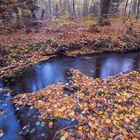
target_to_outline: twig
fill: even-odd
[[[56,137],[61,131],[72,128],[76,126],[86,125],[88,123],[84,122],[82,123],[81,123],[70,126],[63,128],[56,132],[52,140],[55,140]]]

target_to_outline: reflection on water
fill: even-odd
[[[0,113],[1,111],[0,120],[0,130],[3,130],[4,134],[2,138],[0,139],[5,140],[16,140],[17,138],[17,134],[20,128],[19,124],[18,123],[17,119],[15,115],[13,106],[10,100],[11,100],[11,97],[9,93],[5,94],[3,94],[0,90]]]
[[[14,82],[10,83],[9,87],[15,92],[17,93],[26,92],[34,92],[47,86],[48,85],[60,82],[66,82],[66,73],[70,68],[74,68],[79,70],[83,73],[92,77],[105,78],[108,76],[112,76],[117,74],[121,72],[125,72],[131,70],[139,70],[140,72],[140,53],[135,53],[131,54],[129,53],[127,54],[111,54],[97,55],[93,55],[83,56],[75,58],[61,58],[44,62],[41,64],[29,69],[24,71],[24,72],[21,77],[16,78]]]
[[[105,78],[108,76],[112,76],[117,74],[121,72],[125,72],[131,70],[135,70],[140,71],[140,53],[135,53],[129,54],[131,53],[127,54],[112,54],[96,55],[92,55],[82,56],[75,58],[61,58],[48,61],[42,63],[38,65],[24,71],[21,76],[16,77],[14,81],[9,83],[8,87],[13,90],[14,93],[29,92],[34,92],[39,90],[47,86],[48,85],[60,82],[66,82],[66,73],[70,68],[74,68],[79,70],[83,73],[92,77]],[[18,114],[17,112],[15,116],[15,110],[13,105],[11,102],[11,96],[10,94],[6,94],[6,95],[0,92],[0,112],[3,112],[3,115],[0,115],[0,129],[4,131],[4,136],[0,138],[0,140],[40,140],[46,140],[53,139],[48,136],[48,132],[54,134],[54,132],[50,132],[53,130],[46,130],[49,129],[45,126],[44,128],[35,125],[37,120],[37,118],[33,118],[33,116],[37,113],[38,115],[38,112],[27,109],[20,109],[19,113]],[[19,135],[18,134],[22,128],[26,125],[28,126],[30,123],[31,128],[30,129],[32,132],[35,127],[35,132],[33,135],[29,134],[28,135],[23,137]],[[64,126],[70,125],[71,122],[59,120],[58,123],[59,128],[63,127]],[[0,81],[0,88],[4,86],[1,80]]]
[[[0,88],[2,88],[4,86],[2,80],[0,78]]]

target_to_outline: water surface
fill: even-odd
[[[10,79],[6,85],[0,79],[0,88],[6,86],[11,89],[15,95],[19,93],[29,92],[31,93],[39,90],[51,84],[54,84],[60,82],[67,82],[66,76],[67,71],[71,68],[74,68],[79,70],[83,73],[89,76],[96,78],[96,77],[101,78],[105,78],[108,76],[113,76],[118,74],[122,72],[126,72],[130,70],[135,70],[140,71],[140,53],[126,53],[124,54],[112,54],[94,55],[90,55],[82,56],[74,58],[58,58],[43,62],[38,65],[32,67],[23,71],[23,72],[20,76],[16,76],[15,79]],[[38,116],[39,112],[34,109],[30,109],[27,107],[22,107],[16,106],[11,103],[11,95],[10,90],[6,95],[0,90],[0,111],[4,113],[0,117],[0,130],[3,130],[4,136],[0,138],[0,140],[51,140],[53,135],[55,131],[67,126],[72,125],[70,121],[58,120],[54,130],[48,129],[47,124],[42,128],[40,120],[34,116]],[[39,125],[36,124],[39,120]]]
[[[60,82],[66,82],[66,73],[70,68],[74,68],[79,70],[83,73],[92,77],[97,78],[105,78],[108,76],[113,76],[122,72],[125,72],[131,70],[135,70],[140,71],[140,53],[135,53],[117,54],[113,53],[115,54],[94,55],[90,55],[82,56],[74,58],[59,58],[48,61],[45,61],[42,63],[24,71],[22,75],[18,77],[14,81],[9,84],[10,89],[12,89],[15,93],[28,92],[34,92],[39,90],[51,84],[57,83]]]

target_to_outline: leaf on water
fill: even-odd
[[[73,111],[72,110],[69,114],[69,116],[74,117],[75,112]]]
[[[51,128],[53,127],[53,122],[51,120],[48,124],[48,127]]]
[[[66,139],[69,135],[69,133],[67,132],[64,133],[64,138]]]
[[[83,127],[81,126],[79,126],[78,129],[80,131],[82,131]]]
[[[34,128],[30,130],[30,133],[33,134],[36,130]]]
[[[45,126],[45,122],[41,122],[41,126],[44,127]]]
[[[125,114],[125,110],[120,110],[122,111],[117,112],[117,114]]]
[[[1,110],[0,111],[0,115],[3,115],[4,112]]]
[[[0,129],[0,138],[3,137],[4,133],[3,130]]]
[[[63,135],[60,140],[66,140],[66,139]]]
[[[40,125],[40,122],[38,120],[36,123],[36,126]]]

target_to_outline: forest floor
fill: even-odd
[[[140,73],[135,71],[124,73],[114,77],[109,77],[106,79],[94,79],[83,74],[76,70],[72,69],[70,79],[68,83],[59,83],[55,85],[51,85],[33,94],[23,93],[13,97],[12,101],[16,104],[29,107],[30,109],[35,108],[39,110],[41,120],[49,120],[47,125],[51,129],[55,127],[54,120],[61,119],[66,119],[77,122],[77,124],[71,127],[62,129],[56,132],[53,139],[57,138],[63,140],[90,139],[88,140],[97,139],[130,139],[137,140],[140,136],[140,109],[139,105],[140,95]],[[83,21],[79,20],[74,22],[70,21],[63,21],[57,20],[43,23],[40,28],[31,28],[27,30],[23,29],[14,32],[1,26],[5,31],[1,30],[0,41],[1,60],[0,77],[3,77],[14,74],[23,68],[28,67],[33,64],[39,63],[40,61],[50,59],[48,58],[59,56],[72,56],[74,57],[78,55],[93,53],[114,52],[122,52],[140,50],[140,21],[134,22],[127,21],[125,24],[119,20],[110,20],[112,25],[104,26],[95,26],[96,21],[92,20]]]
[[[110,19],[112,25],[104,26],[95,26],[96,21],[90,19],[82,21],[83,20],[71,21],[60,20],[44,21],[38,21],[38,26],[28,29],[15,30],[11,28],[10,29],[5,25],[0,25],[1,30],[0,39],[0,77],[4,77],[8,75],[14,74],[23,68],[28,67],[33,64],[39,63],[40,61],[49,59],[49,58],[57,56],[75,56],[83,54],[93,53],[112,52],[122,52],[136,50],[140,50],[140,21],[134,22],[128,21],[124,23],[120,20],[114,19],[116,20]]]
[[[139,105],[140,101],[140,73],[135,71],[130,72],[114,77],[109,77],[103,80],[99,79],[94,79],[83,74],[76,70],[73,69],[71,70],[72,76],[71,82],[65,83],[67,84],[60,83],[56,85],[52,85],[34,94],[20,94],[13,98],[13,102],[19,105],[27,106],[32,109],[33,108],[38,109],[41,115],[42,120],[49,120],[48,124],[47,124],[50,129],[55,129],[55,120],[60,119],[66,119],[78,122],[74,125],[61,129],[55,133],[53,139],[72,140],[83,139],[81,140],[89,139],[87,140],[100,139],[115,139],[113,140],[122,139],[126,140],[130,139],[137,140],[140,136],[140,109]]]

